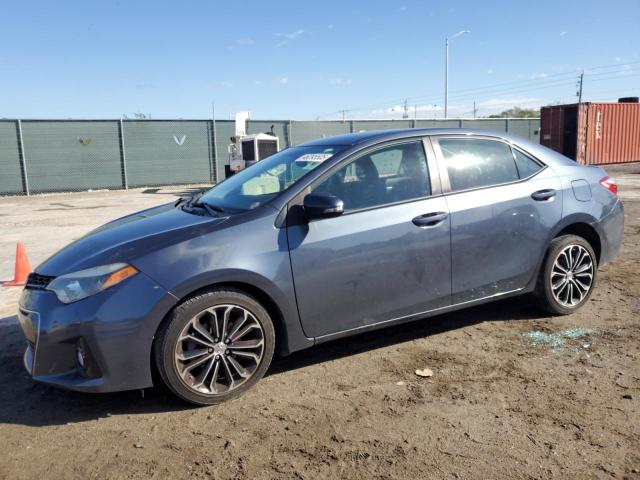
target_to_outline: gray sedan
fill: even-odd
[[[595,287],[598,268],[615,257],[622,240],[623,210],[615,182],[601,168],[580,165],[548,149],[515,136],[460,129],[413,129],[359,133],[320,139],[281,151],[198,195],[124,217],[98,228],[48,259],[31,274],[20,301],[19,317],[27,342],[24,365],[35,380],[75,390],[101,392],[151,387],[153,369],[175,394],[195,404],[214,404],[236,397],[251,388],[265,374],[275,352],[285,355],[332,339],[399,324],[511,296],[530,294],[542,308],[555,315],[570,314],[587,302]]]

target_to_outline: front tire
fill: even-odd
[[[266,310],[254,298],[239,290],[228,288],[216,288],[198,294],[177,306],[161,326],[154,344],[155,361],[162,380],[173,393],[184,400],[199,405],[217,404],[238,397],[254,386],[264,375],[272,360],[275,344],[275,334],[273,324]]]
[[[550,244],[546,258],[541,270],[537,288],[538,303],[544,310],[557,315],[565,315],[573,313],[584,305],[591,295],[596,284],[597,270],[596,256],[590,244],[584,238],[574,235],[564,235],[554,239]]]

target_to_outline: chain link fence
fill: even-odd
[[[228,162],[227,148],[235,131],[235,121],[228,120],[0,120],[0,195],[26,195],[48,192],[79,191],[94,189],[122,189],[150,186],[213,183],[224,178],[224,167]],[[251,120],[247,122],[247,133],[263,133],[272,131],[280,138],[280,147],[284,148],[317,138],[367,130],[406,128],[475,128],[509,132],[539,142],[540,119],[463,119],[429,120],[411,120],[361,120],[331,121]]]

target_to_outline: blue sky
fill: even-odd
[[[619,96],[640,94],[640,0],[526,1],[331,1],[132,1],[4,1],[0,24],[4,39],[0,44],[0,118],[118,118],[138,111],[156,118],[211,118],[211,102],[215,100],[217,118],[227,118],[238,110],[250,110],[253,118],[338,119],[344,109],[348,118],[400,118],[405,97],[413,117],[415,107],[418,118],[442,117],[444,73],[444,37],[466,28],[472,32],[453,40],[450,51],[449,116],[471,116],[475,99],[481,116],[516,105],[529,106],[574,101],[578,71],[585,68],[584,100],[614,100]]]

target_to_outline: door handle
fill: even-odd
[[[422,227],[427,227],[434,226],[440,223],[446,219],[448,215],[446,212],[434,212],[418,216],[412,219],[412,223],[417,226]]]
[[[537,201],[543,201],[551,199],[556,196],[556,190],[552,189],[543,189],[545,190],[540,190],[533,193],[531,195],[532,198]]]

